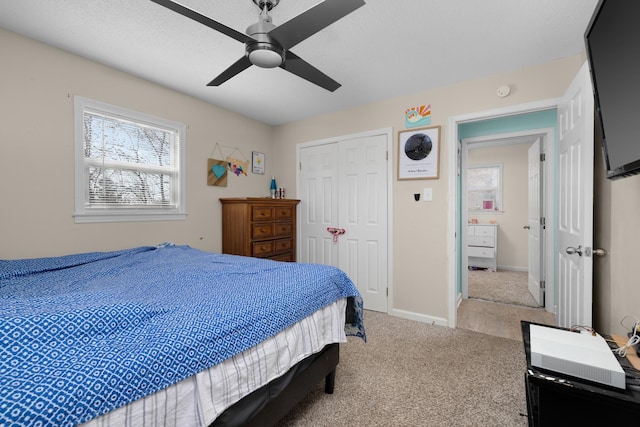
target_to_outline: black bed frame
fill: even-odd
[[[209,427],[233,427],[237,426],[250,427],[266,427],[273,426],[282,418],[325,378],[325,393],[333,394],[335,384],[336,368],[339,361],[339,343],[334,343],[326,346],[319,352],[311,355],[292,367],[287,373],[248,395],[224,411]],[[345,324],[355,323],[354,297],[348,297],[345,316]]]
[[[308,357],[291,368],[287,373],[248,395],[227,409],[212,423],[210,427],[229,427],[234,426],[261,427],[272,426],[283,417],[313,389],[325,378],[325,393],[332,394],[334,389],[336,371],[336,367],[339,361],[339,343],[334,343],[326,346],[319,352]]]

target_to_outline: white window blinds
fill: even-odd
[[[104,221],[162,219],[167,215],[184,214],[184,196],[182,176],[184,125],[82,98],[76,96],[76,221]]]
[[[490,165],[486,166],[472,166],[467,169],[467,202],[468,210],[473,211],[498,211],[502,209],[502,169],[501,165]]]

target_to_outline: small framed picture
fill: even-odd
[[[398,180],[427,179],[439,179],[439,142],[440,126],[431,127],[417,128],[398,132]]]
[[[264,174],[265,155],[262,153],[253,150],[252,155],[252,172],[255,174]]]
[[[485,210],[494,210],[494,201],[492,200],[483,200],[483,204],[482,209]]]

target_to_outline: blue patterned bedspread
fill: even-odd
[[[347,334],[365,338],[361,299],[355,286],[341,270],[323,265],[288,263],[204,252],[185,246],[162,245],[114,252],[92,253],[28,260],[0,261],[0,426],[24,425],[63,426],[76,425],[166,387],[248,349],[339,298],[355,296],[355,323],[346,326]]]

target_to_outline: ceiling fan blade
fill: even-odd
[[[269,32],[269,36],[279,42],[285,49],[289,49],[314,34],[345,16],[357,9],[366,3],[362,0],[325,0],[279,26]]]
[[[246,35],[207,17],[189,8],[170,0],[150,0],[156,3],[193,20],[222,33],[243,43],[254,40],[254,39]]]
[[[280,67],[329,91],[333,92],[341,86],[340,84],[305,61],[290,51],[286,51],[286,58],[284,62]]]
[[[237,61],[215,78],[211,82],[206,85],[209,86],[218,86],[225,82],[236,75],[243,71],[252,65],[248,58],[244,56]]]

